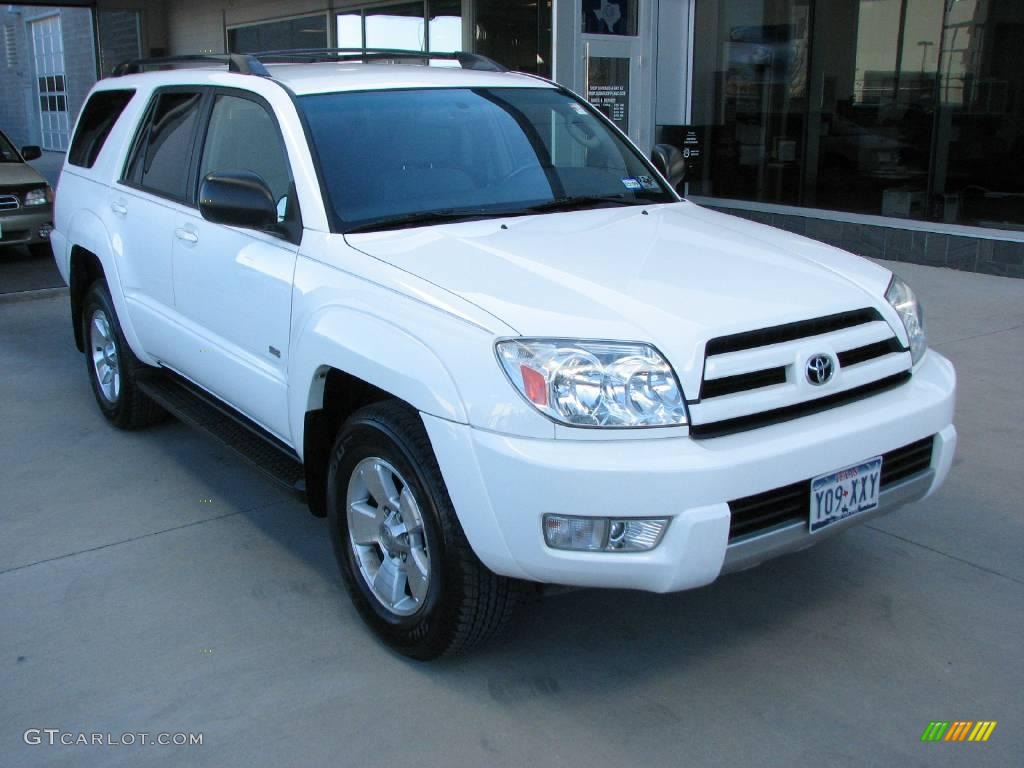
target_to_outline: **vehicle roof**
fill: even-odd
[[[555,88],[547,81],[521,73],[481,71],[452,66],[347,62],[266,64],[266,68],[272,77],[299,95],[347,91],[404,89],[449,87],[453,88],[492,87]],[[227,72],[223,66],[214,65],[191,68],[178,68],[109,78],[97,84],[104,89],[108,88],[168,85],[231,85],[244,88],[255,76]]]

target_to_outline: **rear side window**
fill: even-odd
[[[93,166],[103,146],[113,127],[134,94],[135,90],[113,90],[94,93],[85,105],[69,150],[68,161],[71,165],[89,168]]]
[[[157,195],[183,201],[187,198],[187,185],[203,94],[196,92],[172,91],[158,94],[139,134],[125,180]]]

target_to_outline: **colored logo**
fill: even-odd
[[[928,725],[921,737],[921,741],[955,741],[960,742],[964,741],[979,742],[988,741],[998,721],[932,721]]]

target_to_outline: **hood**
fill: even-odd
[[[16,186],[21,187],[34,184],[42,185],[46,183],[45,179],[31,166],[26,163],[18,162],[5,163],[0,163],[0,188],[8,186]]]
[[[650,342],[668,356],[686,387],[700,381],[705,341],[718,336],[880,304],[891,274],[885,268],[812,240],[684,202],[650,207],[606,208],[563,213],[447,224],[439,226],[345,236],[351,246],[444,288],[494,315],[522,335]]]

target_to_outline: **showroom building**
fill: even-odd
[[[238,0],[99,0],[97,12],[137,10],[143,50],[155,54],[330,47],[410,48],[441,51],[457,47],[489,56],[510,68],[545,75],[585,95],[646,151],[659,142],[676,145],[687,155],[686,195],[698,202],[820,239],[862,254],[1024,278],[1024,58],[1015,47],[1024,37],[1024,3],[1019,0],[362,0],[284,0],[276,3]]]

